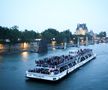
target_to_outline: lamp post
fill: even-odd
[[[8,47],[9,45],[8,50],[10,53],[11,49],[11,44],[10,39],[6,39],[7,40],[5,40],[7,44],[8,42]]]
[[[79,46],[80,42],[79,44],[80,38],[81,37],[77,36],[77,47],[79,47]]]
[[[55,50],[55,45],[56,43],[55,38],[52,38],[52,44],[51,42],[52,46],[52,49]]]
[[[88,44],[88,38],[86,34],[86,47]]]

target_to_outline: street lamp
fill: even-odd
[[[51,41],[52,47],[52,49],[55,50],[55,47],[56,43],[55,38],[52,38],[52,43]]]
[[[10,40],[8,39],[4,40],[7,42],[10,42]]]

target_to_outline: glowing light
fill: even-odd
[[[64,44],[65,43],[61,43],[62,47]]]
[[[27,57],[28,56],[28,52],[24,52],[23,51],[22,56]]]
[[[81,42],[82,46],[84,44],[84,40],[82,38]]]
[[[57,41],[52,41],[52,46],[55,46],[56,42]]]
[[[29,47],[29,44],[24,42],[25,43],[21,43],[21,48],[26,49],[30,48]]]
[[[26,43],[24,43],[24,48],[27,48],[28,46],[28,44]]]
[[[54,48],[53,46],[52,50],[56,50],[55,46]]]
[[[84,35],[88,32],[87,31],[82,29],[81,27],[77,32],[76,30],[76,34],[79,35]]]
[[[70,43],[72,44],[73,42],[71,39]]]
[[[4,49],[4,45],[2,44],[0,44],[0,49]]]

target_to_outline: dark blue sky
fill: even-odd
[[[1,10],[0,17],[0,25],[2,26],[11,27],[14,25],[18,25],[20,30],[28,29],[29,30],[34,30],[40,32],[48,28],[54,28],[60,31],[67,30],[65,29],[70,29],[74,34],[76,27],[76,25],[79,23],[87,23],[87,26],[90,31],[92,29],[94,32],[107,31],[108,27],[108,11],[108,0],[0,0],[0,12]]]

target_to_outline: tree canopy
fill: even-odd
[[[59,32],[55,29],[49,28],[51,29],[48,29],[42,32],[41,35],[42,33],[42,38],[47,40],[48,44],[49,42],[50,44],[53,39],[54,37],[56,41],[57,39],[58,41]]]
[[[55,41],[59,44],[60,43],[66,42],[70,42],[70,40],[74,40],[72,41],[77,42],[77,38],[79,37],[83,37],[85,40],[85,37],[87,36],[89,40],[92,40],[93,36],[91,34],[87,33],[87,35],[86,35],[84,36],[83,34],[82,36],[80,35],[81,36],[76,35],[72,34],[70,30],[68,29],[69,30],[65,30],[61,32],[58,31],[58,30],[51,28],[48,29],[40,33],[38,33],[33,30],[29,30],[25,29],[24,31],[20,31],[18,26],[14,26],[10,28],[6,27],[4,27],[0,26],[0,43],[8,43],[13,44],[21,42],[33,42],[35,39],[40,38],[44,40],[48,43],[51,43],[52,40],[57,40]],[[97,33],[97,37],[103,38],[101,37],[106,37],[106,33],[104,30],[102,33],[101,31],[98,35]]]
[[[18,26],[14,26],[10,28],[0,26],[0,42],[2,43],[9,43],[14,44],[20,42],[30,42],[36,39],[37,38],[41,37],[39,35],[41,34],[34,32],[36,31],[30,30],[31,31],[27,30],[23,31],[19,31]],[[8,39],[8,42],[7,41]]]

